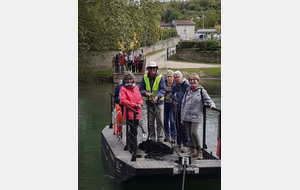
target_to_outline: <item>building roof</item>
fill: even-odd
[[[213,27],[220,29],[221,29],[221,25],[216,25]]]
[[[196,24],[192,21],[188,20],[173,20],[176,25],[194,25]]]
[[[173,27],[173,23],[161,23],[161,26],[164,27]]]

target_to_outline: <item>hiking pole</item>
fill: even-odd
[[[170,146],[171,144],[173,151],[174,149],[177,154],[179,158],[180,156],[180,155],[174,147],[172,143],[171,143],[169,138],[167,138],[167,140],[170,144]],[[156,113],[157,108],[154,102],[153,101],[154,113]],[[165,135],[165,137],[167,133],[166,132],[164,126],[162,127]],[[151,94],[152,100],[153,98]]]
[[[174,102],[177,103],[176,107],[175,105],[174,107],[174,111],[173,109],[174,113],[176,119],[175,120],[177,133],[176,137],[176,141],[177,141],[177,137],[178,138],[180,134],[179,131],[179,127],[178,114],[177,105],[178,107],[178,101],[177,92],[175,92],[175,94],[173,96]]]
[[[150,134],[149,125],[150,121],[149,120],[149,114],[150,116],[149,112],[150,112],[149,106],[151,102],[151,100],[148,100],[149,105],[148,103],[147,108],[147,120],[148,124],[147,122],[148,126],[148,135],[147,140],[149,140]],[[151,97],[147,97],[148,99]],[[152,95],[151,96],[152,98]]]
[[[146,139],[146,132],[144,130],[143,126],[139,123],[138,127],[139,126],[140,126],[143,134],[142,135],[143,140]]]

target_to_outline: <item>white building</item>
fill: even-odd
[[[173,20],[172,22],[174,26],[174,29],[176,29],[178,34],[182,40],[192,40],[194,38],[195,24],[193,21],[187,20]]]
[[[175,28],[173,29],[177,30],[177,33],[180,37],[180,39],[185,40],[193,40],[195,31],[195,23],[193,21],[189,20],[173,20],[172,23],[161,23],[161,28],[166,29]]]

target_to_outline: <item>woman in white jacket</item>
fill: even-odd
[[[199,86],[200,77],[196,73],[192,73],[189,78],[189,82],[191,86],[186,89],[186,92],[183,98],[181,108],[181,121],[188,129],[189,137],[190,141],[189,145],[190,151],[189,155],[192,157],[198,157],[198,159],[203,159],[203,156],[201,151],[200,142],[199,135],[198,137],[197,131],[199,124],[202,123],[202,115],[204,104],[208,105],[211,109],[216,107],[215,106],[215,105],[205,89],[200,85]]]

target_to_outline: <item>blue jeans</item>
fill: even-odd
[[[164,128],[166,132],[166,134],[169,138],[170,136],[170,129],[171,126],[171,136],[173,137],[177,136],[176,127],[175,129],[173,114],[173,107],[170,103],[166,103],[165,101],[164,106]],[[170,126],[169,128],[169,120],[170,122]]]

